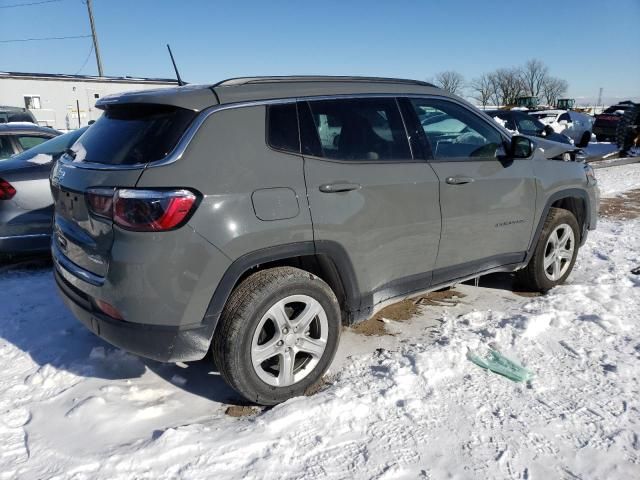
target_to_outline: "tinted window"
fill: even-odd
[[[421,122],[422,127],[431,146],[433,154],[436,159],[476,157],[495,157],[497,148],[502,144],[502,138],[500,134],[477,116],[463,107],[451,102],[428,99],[411,99],[412,104]]]
[[[379,99],[355,99],[316,101],[309,102],[312,128],[303,128],[304,134],[313,136],[305,138],[305,151],[317,151],[313,154],[327,158],[352,161],[401,160],[412,159],[404,127],[395,99],[391,98],[381,98]]]
[[[0,136],[0,159],[4,159],[9,157],[14,154],[14,152],[10,137],[8,136]]]
[[[128,164],[145,163],[165,158],[171,151],[197,113],[188,110],[172,106],[143,104],[111,105],[100,118],[92,125],[72,148],[76,155],[74,160],[110,164]]]
[[[73,131],[53,138],[27,151],[21,153],[15,156],[14,159],[20,158],[25,160],[30,159],[39,154],[50,155],[56,156],[62,154],[67,148],[71,147],[88,127],[84,127],[84,128]]]
[[[506,113],[498,112],[485,112],[490,116],[499,124],[505,128],[511,131],[515,131],[517,128],[513,119],[511,115]]]
[[[571,121],[570,116],[569,114],[565,112],[558,117],[557,121],[559,122],[563,120],[570,122]]]
[[[518,125],[518,131],[524,134],[531,135],[538,135],[542,133],[544,129],[544,125],[536,119],[527,115],[515,117]]]
[[[5,111],[0,113],[0,123],[17,122],[21,122],[36,123],[33,117],[30,113],[26,112],[12,111]]]
[[[23,149],[23,150],[27,150],[43,143],[50,138],[40,136],[20,135],[15,136]]]
[[[291,104],[277,105],[271,105],[267,107],[267,115],[268,131],[267,136],[268,144],[273,148],[296,153],[300,153],[300,147],[298,125],[296,103]]]

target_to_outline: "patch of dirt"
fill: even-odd
[[[446,289],[407,299],[390,305],[381,310],[371,318],[355,325],[351,328],[353,332],[367,336],[393,335],[386,330],[385,326],[388,321],[394,321],[399,322],[408,320],[420,312],[421,306],[456,306],[465,295],[453,289]]]
[[[600,206],[599,213],[602,217],[619,220],[628,220],[638,218],[640,217],[640,188],[628,191],[618,196],[610,198],[602,198],[600,201]]]
[[[306,389],[304,393],[305,396],[311,396],[329,387],[332,383],[334,379],[333,376],[326,375]]]
[[[234,406],[236,405],[228,407],[225,411],[225,414],[232,417],[239,417],[252,416],[257,414],[260,410],[256,407],[244,406]]]
[[[532,291],[522,291],[512,290],[514,294],[519,296],[529,298],[534,297],[538,297],[544,295],[540,292]]]

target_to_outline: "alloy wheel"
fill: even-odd
[[[554,229],[548,239],[545,248],[543,262],[543,266],[545,274],[550,281],[557,281],[566,273],[570,266],[573,258],[575,247],[575,237],[572,228],[567,224],[561,224]]]
[[[252,339],[251,350],[251,361],[255,372],[261,380],[271,386],[284,387],[295,384],[311,373],[322,357],[327,346],[328,324],[326,312],[318,301],[307,295],[291,295],[280,300],[270,307],[258,324]]]

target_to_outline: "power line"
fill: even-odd
[[[80,35],[76,36],[72,36],[54,37],[30,38],[20,39],[16,39],[0,40],[0,43],[8,43],[23,42],[38,41],[59,40],[76,39],[85,38],[89,38],[93,35]]]
[[[60,2],[62,0],[42,0],[42,1],[26,3],[14,4],[0,6],[0,9],[16,8],[20,7],[33,6],[44,4],[52,3],[56,2]]]
[[[92,44],[91,42],[91,47],[89,53],[83,63],[81,67],[76,71],[74,75],[77,75],[84,69],[88,62],[93,52],[94,48],[93,42]]]

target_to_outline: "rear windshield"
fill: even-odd
[[[109,106],[102,116],[92,125],[72,148],[75,153],[75,161],[83,161],[95,163],[119,165],[145,163],[163,159],[169,154],[195,116],[196,112],[172,106],[147,104],[129,104],[125,105]]]

